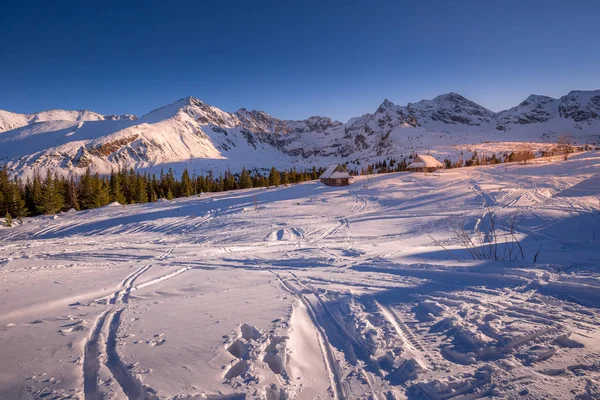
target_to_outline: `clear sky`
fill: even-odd
[[[189,95],[230,112],[242,107],[263,110],[279,118],[298,119],[320,114],[341,120],[371,112],[386,98],[400,105],[453,91],[496,111],[514,106],[532,93],[558,97],[573,89],[600,89],[600,1],[596,0],[494,0],[434,1],[430,0],[394,1],[201,1],[132,0],[122,1],[13,1],[4,3],[0,12],[0,109],[21,112],[33,112],[51,108],[88,109],[103,113],[141,114]]]

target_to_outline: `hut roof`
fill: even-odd
[[[321,175],[318,179],[330,179],[347,178],[351,178],[351,177],[343,167],[339,164],[332,164],[327,167],[327,168]]]
[[[417,155],[413,163],[409,164],[406,168],[444,168],[444,165],[432,156],[428,155]]]

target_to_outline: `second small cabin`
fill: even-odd
[[[412,163],[407,166],[407,171],[418,172],[432,172],[440,169],[444,169],[444,165],[439,161],[433,157],[429,155],[417,155]]]
[[[349,186],[351,177],[341,164],[330,164],[327,168],[319,178],[322,183],[329,186]]]

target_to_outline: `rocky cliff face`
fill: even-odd
[[[600,119],[600,91],[571,91],[568,95],[561,97],[559,100],[558,112],[561,117],[571,119],[577,122],[580,122]]]

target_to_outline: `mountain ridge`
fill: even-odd
[[[17,175],[29,175],[34,170],[52,169],[64,173],[80,173],[90,166],[103,174],[119,168],[150,169],[168,165],[187,166],[195,170],[217,169],[245,165],[259,168],[273,165],[303,165],[384,157],[404,157],[416,151],[432,150],[443,156],[458,145],[466,143],[531,141],[548,142],[567,130],[580,140],[595,139],[600,130],[600,90],[590,91],[572,91],[558,99],[540,95],[531,95],[515,107],[496,113],[454,92],[402,106],[385,99],[374,112],[352,118],[345,123],[321,116],[313,116],[303,120],[281,120],[263,111],[241,108],[233,112],[227,112],[191,96],[185,97],[138,117],[129,115],[117,116],[104,115],[90,111],[51,110],[33,114],[18,114],[0,110],[0,126],[12,127],[0,134],[0,164],[5,164]]]

